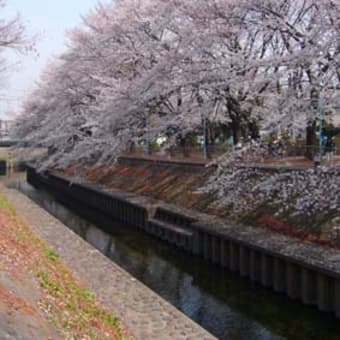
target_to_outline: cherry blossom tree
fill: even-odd
[[[251,14],[251,23],[265,31],[270,39],[269,43],[275,47],[268,56],[271,69],[266,75],[272,78],[259,97],[260,101],[259,110],[267,116],[260,116],[261,123],[272,129],[278,126],[285,128],[307,128],[306,144],[315,145],[315,130],[321,109],[336,107],[339,94],[339,36],[338,31],[339,23],[339,3],[331,1],[281,1],[277,2],[265,1],[252,1],[246,5]],[[263,205],[272,205],[278,213],[292,212],[297,216],[325,216],[329,218],[339,215],[340,198],[339,185],[339,172],[335,169],[324,167],[315,170],[287,171],[272,174],[253,167],[241,166],[239,160],[243,158],[237,155],[229,155],[219,161],[218,170],[208,184],[209,191],[218,192],[221,205],[229,206],[239,213],[259,208]],[[257,15],[262,20],[257,20]],[[316,221],[310,220],[310,224]]]
[[[239,140],[241,130],[244,137],[256,135],[257,125],[272,127],[276,126],[292,128],[292,122],[297,122],[300,128],[313,126],[314,132],[320,90],[330,106],[334,97],[338,74],[337,55],[337,7],[331,2],[320,5],[312,1],[283,1],[275,3],[271,1],[215,1],[208,4],[204,1],[188,2],[179,5],[176,1],[152,1],[144,2],[132,1],[118,1],[108,6],[100,6],[85,19],[86,29],[74,31],[69,53],[61,57],[65,62],[63,68],[77,77],[77,61],[82,60],[82,66],[78,73],[84,75],[80,85],[73,79],[72,92],[76,91],[74,84],[81,88],[96,88],[96,95],[85,106],[96,112],[105,126],[114,125],[121,135],[143,138],[143,128],[147,119],[155,124],[146,132],[154,137],[175,126],[177,131],[184,134],[200,124],[202,116],[231,124],[235,143]],[[323,12],[322,21],[317,14]]]
[[[11,18],[5,18],[0,16],[0,72],[6,73],[9,69],[8,57],[5,56],[5,52],[9,50],[20,52],[24,52],[32,48],[34,43],[33,39],[27,37],[25,33],[25,29],[21,19],[19,15],[15,16]],[[0,12],[6,5],[6,0],[0,0]]]
[[[72,31],[69,37],[69,49],[50,66],[24,105],[24,114],[18,122],[17,135],[35,145],[44,145],[51,150],[45,165],[65,166],[73,162],[110,163],[130,145],[166,136],[166,144],[171,145],[201,127],[202,121],[227,125],[231,128],[235,145],[242,139],[249,143],[258,137],[259,127],[270,131],[283,130],[306,130],[307,145],[315,145],[317,123],[321,108],[332,108],[339,105],[340,53],[339,31],[340,25],[339,2],[331,0],[238,0],[190,0],[186,1],[170,0],[117,0],[107,5],[98,5],[84,20],[83,26]],[[321,169],[314,171],[267,174],[243,164],[244,157],[238,152],[217,160],[217,170],[207,185],[207,190],[218,193],[221,203],[231,207],[238,212],[272,201],[273,206],[281,205],[289,210],[304,214],[320,213],[327,204],[339,206],[339,191],[335,183],[339,178],[333,170]],[[241,153],[262,153],[262,149],[247,143]],[[258,197],[256,206],[252,203],[254,196]],[[331,186],[332,194],[327,196],[327,189]],[[337,214],[339,210],[331,208]]]

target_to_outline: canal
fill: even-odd
[[[43,190],[34,188],[25,182],[25,178],[16,176],[6,180],[7,184],[21,191],[60,220],[75,232],[107,256],[188,316],[220,339],[245,339],[249,340],[270,339],[324,339],[331,340],[340,339],[340,323],[331,314],[323,313],[290,300],[284,296],[270,291],[237,275],[206,262],[199,258],[178,250],[132,227],[121,225],[89,209],[64,200],[63,197],[57,197]]]

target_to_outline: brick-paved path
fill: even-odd
[[[1,185],[0,189],[11,202],[16,210],[41,237],[54,247],[67,265],[85,284],[95,292],[99,301],[115,315],[119,317],[128,328],[130,333],[137,339],[146,340],[152,339],[163,340],[195,340],[216,339],[214,337],[144,285],[83,240],[59,221],[18,191],[6,188]]]

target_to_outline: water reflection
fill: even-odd
[[[16,181],[15,186],[25,193],[67,225],[73,230],[106,255],[198,323],[221,339],[245,339],[249,340],[270,339],[339,339],[340,329],[339,323],[333,316],[320,313],[315,310],[290,301],[283,296],[275,294],[257,285],[203,261],[198,258],[176,250],[135,229],[119,225],[92,211],[73,205],[72,211],[56,201],[51,195],[43,191],[38,191],[22,181]],[[89,221],[97,221],[95,225]],[[85,218],[80,218],[79,214]]]

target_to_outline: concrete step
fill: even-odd
[[[156,226],[161,228],[187,237],[191,237],[193,236],[193,232],[190,231],[182,228],[176,225],[166,222],[156,219],[150,219],[149,222],[149,224]]]
[[[147,232],[171,244],[175,244],[178,248],[184,249],[191,252],[193,248],[193,244],[194,234],[192,231],[184,229],[176,225],[166,222],[161,221],[156,219],[151,219],[148,221]]]

